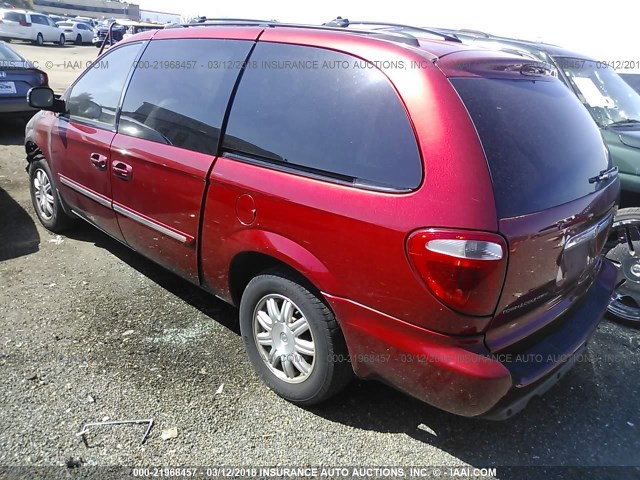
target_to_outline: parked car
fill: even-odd
[[[495,50],[500,50],[545,62],[555,71],[555,75],[576,95],[586,108],[599,128],[612,158],[613,164],[619,169],[621,186],[623,192],[622,207],[618,214],[605,249],[606,256],[618,267],[620,277],[618,285],[612,296],[608,312],[613,319],[640,327],[640,256],[635,254],[640,247],[640,207],[640,166],[640,95],[621,79],[607,63],[554,45],[500,37],[482,32],[436,28],[426,28],[384,23],[364,22],[375,25],[384,31],[409,34],[419,38],[433,35],[433,32],[446,34],[467,44]],[[337,19],[332,22],[340,27],[357,26],[363,22],[350,22],[346,19]]]
[[[106,40],[108,45],[111,46],[122,40],[126,31],[125,27],[116,23],[111,28],[111,25],[100,25],[94,28],[94,36],[92,40],[93,45],[98,48],[102,47]],[[109,38],[109,33],[111,30],[111,35]]]
[[[13,9],[7,10],[0,9],[0,40],[10,41],[11,40],[21,40],[30,41],[38,45],[42,45],[46,42],[56,43],[62,47],[65,43],[65,36],[52,19],[45,15],[34,12]]]
[[[596,126],[579,101],[542,62],[438,40],[422,42],[406,35],[297,25],[206,22],[198,26],[140,33],[111,48],[58,99],[46,87],[30,91],[30,105],[45,109],[27,125],[25,142],[32,199],[42,225],[61,233],[73,218],[80,217],[162,266],[238,307],[240,328],[249,359],[264,382],[278,394],[299,405],[317,404],[340,391],[353,374],[383,381],[434,406],[460,415],[507,419],[525,406],[529,399],[546,391],[573,365],[604,314],[616,280],[616,267],[599,255],[615,213],[620,184]]]
[[[118,25],[119,25],[125,28],[125,33],[123,34],[123,38],[127,38],[133,35],[147,31],[154,30],[163,29],[164,25],[154,23],[146,22],[142,22],[130,20],[118,20]]]
[[[57,26],[63,30],[66,40],[73,42],[77,45],[81,45],[84,43],[92,43],[94,32],[87,24],[80,22],[71,22],[68,21],[64,22],[59,22]]]
[[[87,17],[79,17],[79,16],[72,19],[74,21],[84,23],[88,25],[92,28],[94,28],[98,25],[98,21],[95,19]]]
[[[48,86],[48,78],[46,73],[34,67],[33,64],[12,49],[4,42],[0,42],[0,117],[18,117],[28,120],[38,111],[29,106],[26,97],[27,92],[33,87],[42,86]]]
[[[57,25],[59,22],[68,21],[69,19],[70,18],[64,16],[56,15],[49,14],[48,17],[51,18]]]
[[[640,93],[640,73],[619,73],[620,77],[638,93]]]

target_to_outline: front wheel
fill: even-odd
[[[79,34],[78,34],[75,40],[75,45],[82,45],[83,41],[82,40],[82,36]]]
[[[640,208],[626,208],[618,211],[606,244],[603,253],[607,259],[611,260],[618,269],[618,283],[612,295],[607,313],[611,319],[640,329]]]
[[[256,276],[247,286],[242,296],[240,307],[240,327],[246,351],[253,366],[263,381],[280,396],[298,405],[312,405],[323,401],[337,393],[348,383],[352,375],[352,370],[344,340],[336,319],[322,299],[312,293],[300,283],[281,271]]]
[[[64,211],[57,191],[52,181],[52,174],[46,161],[42,155],[38,155],[30,164],[29,174],[30,180],[30,190],[33,206],[40,221],[44,227],[53,232],[60,233],[66,229],[71,225],[72,220]]]
[[[58,46],[64,46],[65,44],[66,39],[64,35],[60,35],[59,39],[58,43],[57,41]]]

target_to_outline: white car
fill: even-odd
[[[0,40],[5,40],[9,41],[14,39],[30,41],[38,45],[42,45],[46,42],[51,42],[63,46],[66,40],[64,33],[55,23],[52,19],[45,15],[24,10],[10,9],[0,9]]]
[[[87,24],[82,22],[63,21],[57,23],[58,27],[63,31],[67,41],[73,42],[77,45],[80,45],[84,43],[92,43],[94,32]]]

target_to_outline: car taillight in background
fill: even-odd
[[[39,78],[41,87],[42,86],[48,86],[48,76],[45,72],[38,70]]]
[[[485,232],[439,229],[429,229],[414,232],[407,241],[408,256],[416,272],[432,293],[447,306],[462,313],[475,316],[488,316],[494,312],[504,283],[507,263],[507,248],[505,240],[499,235]]]
[[[29,26],[33,25],[25,20],[20,20],[19,25],[22,26],[27,27],[31,27]]]
[[[48,86],[48,76],[45,72],[38,69],[33,68],[26,71],[37,75],[37,80],[38,78],[37,84],[32,86]]]

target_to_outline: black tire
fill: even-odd
[[[246,351],[255,370],[263,381],[278,395],[295,404],[304,406],[316,404],[326,400],[344,388],[353,376],[353,372],[342,333],[334,315],[322,299],[312,293],[293,277],[283,272],[275,271],[262,274],[251,280],[243,293],[240,305],[240,327]],[[272,295],[285,297],[293,303],[293,312],[300,312],[306,319],[309,330],[301,335],[308,335],[315,347],[313,359],[310,373],[305,377],[299,369],[299,383],[292,383],[275,374],[263,356],[266,352],[266,348],[259,350],[254,329],[254,320],[257,309],[263,300]],[[284,355],[275,354],[274,358],[283,358],[279,362],[284,374]],[[291,353],[285,357],[297,356],[301,358],[299,353]],[[291,336],[290,345],[294,345],[296,339]],[[293,313],[291,320],[296,320]],[[275,349],[274,344],[268,348]],[[287,324],[286,320],[281,324]]]
[[[30,191],[33,206],[40,221],[44,227],[53,232],[57,233],[61,233],[67,229],[73,224],[73,220],[65,212],[63,208],[57,191],[52,181],[53,177],[49,167],[43,155],[40,154],[35,156],[29,167]],[[37,193],[43,194],[36,188],[36,179],[41,177],[43,173],[48,180],[50,187],[49,191],[52,198],[51,209],[50,211],[39,202],[37,197]]]
[[[39,46],[43,46],[44,44],[44,39],[42,34],[40,33],[38,33],[36,39],[34,43]]]
[[[75,40],[75,45],[82,45],[82,36],[79,34],[78,34]]]
[[[0,41],[3,41],[7,43],[11,43],[11,40],[13,39],[9,38],[0,38]]]
[[[640,329],[640,208],[621,208],[616,216],[607,242],[603,251],[604,256],[615,264],[619,271],[617,287],[613,292],[606,316],[611,320]],[[635,251],[633,255],[630,247]]]
[[[57,43],[57,45],[62,47],[64,46],[66,42],[66,38],[65,38],[64,34],[61,34]]]

